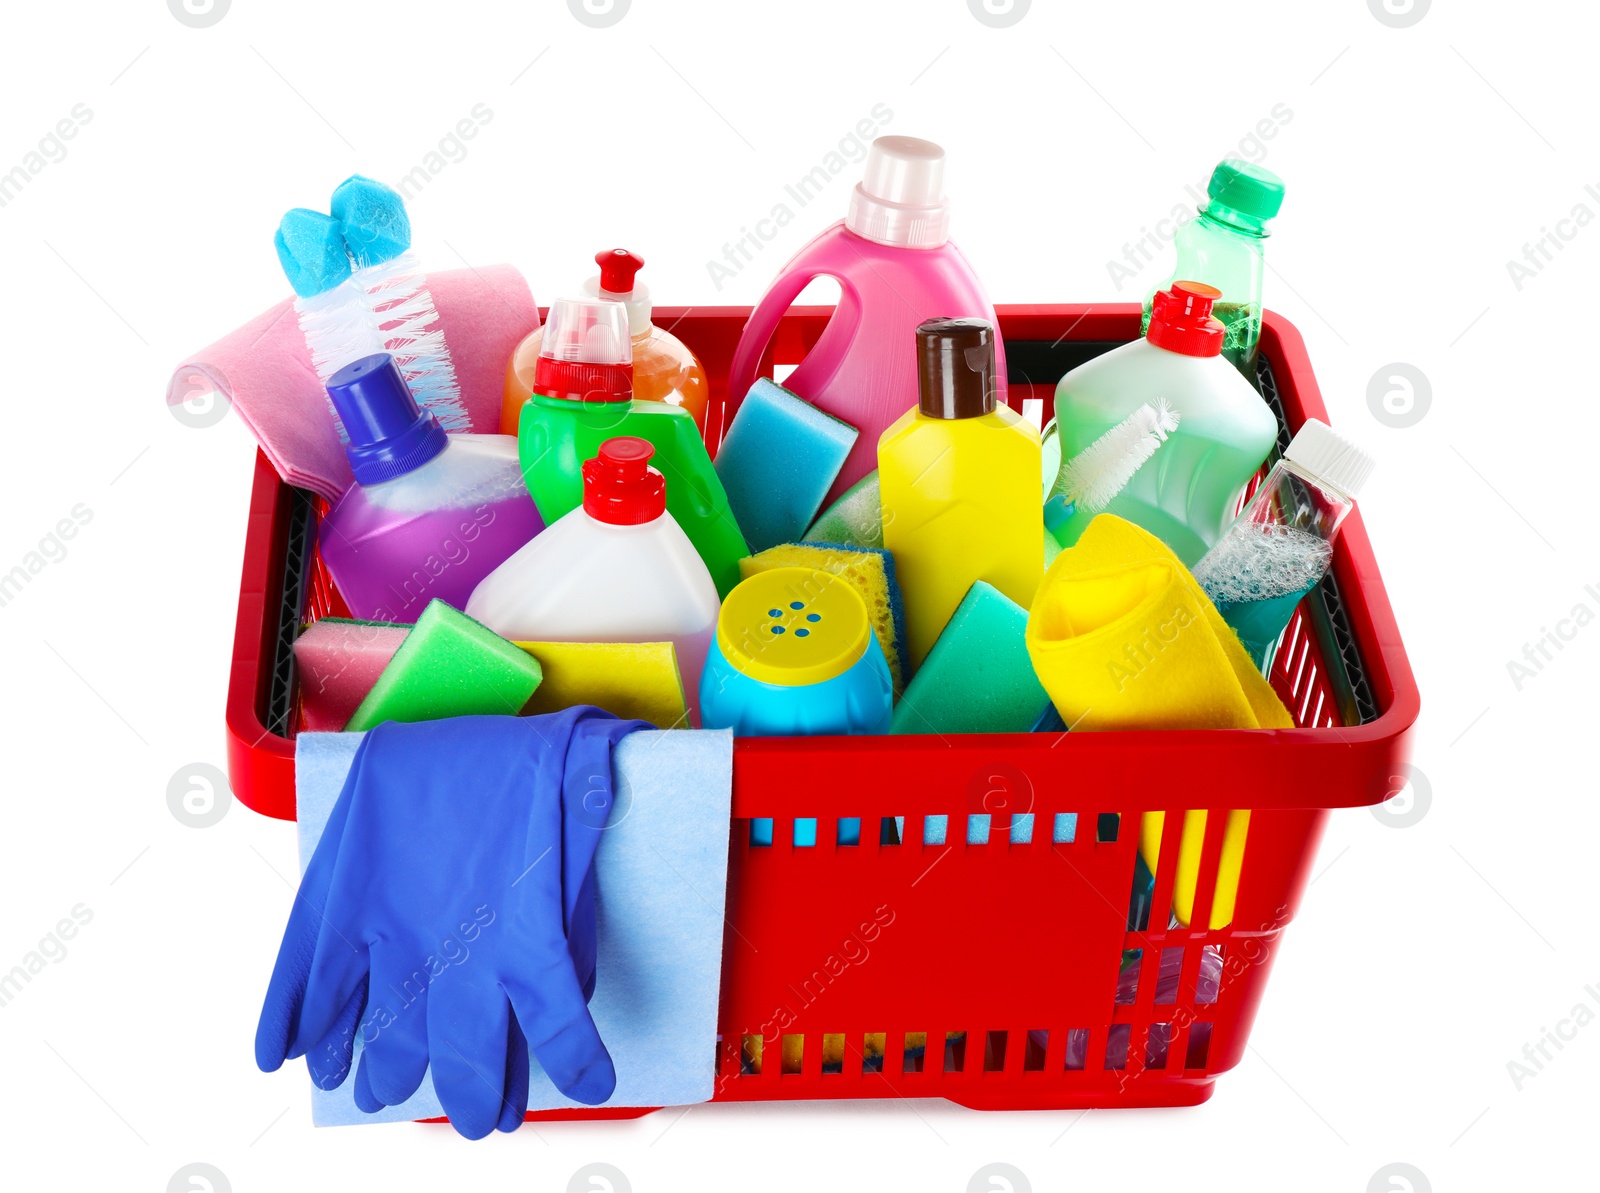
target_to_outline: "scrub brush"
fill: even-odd
[[[1131,415],[1072,458],[1063,462],[1046,504],[1046,523],[1053,528],[1079,509],[1092,513],[1103,511],[1179,425],[1179,415],[1163,397],[1141,406]]]
[[[393,355],[418,403],[435,415],[446,431],[469,431],[469,418],[435,306],[416,256],[410,251],[411,229],[402,198],[392,188],[355,174],[334,189],[330,216],[300,208],[285,214],[275,239],[279,259],[297,295],[295,309],[317,373],[323,382],[347,364],[375,352]]]

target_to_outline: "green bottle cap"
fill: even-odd
[[[1215,167],[1208,185],[1208,195],[1212,201],[1261,221],[1271,220],[1281,209],[1285,188],[1282,179],[1269,170],[1238,159],[1225,159]]]

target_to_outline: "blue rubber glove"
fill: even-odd
[[[595,978],[596,925],[592,860],[613,801],[610,756],[616,741],[646,724],[583,707],[538,717],[464,717],[414,724],[383,723],[366,735],[301,884],[264,1003],[256,1041],[257,1064],[266,1072],[301,1054],[320,1088],[335,1089],[347,1078],[357,1037],[364,1047],[354,1092],[358,1106],[369,1112],[410,1098],[429,1069],[441,1104],[457,1130],[472,1139],[520,1125],[527,1106],[529,1050],[562,1094],[590,1105],[606,1101],[615,1089],[615,1071],[587,1009]]]

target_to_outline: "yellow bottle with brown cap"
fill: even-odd
[[[992,325],[981,319],[961,318],[928,320],[917,328],[919,403],[883,432],[877,449],[885,547],[892,553],[905,604],[908,650],[913,666],[920,665],[973,582],[984,580],[1027,609],[1042,578],[1039,431],[1007,406],[998,404],[993,380],[995,341]]]

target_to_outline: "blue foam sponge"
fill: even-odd
[[[391,187],[360,175],[353,175],[338,186],[333,193],[330,210],[334,218],[340,222],[349,253],[359,268],[389,261],[411,246],[411,228],[402,197]]]
[[[347,279],[352,271],[339,222],[330,216],[307,209],[297,208],[285,214],[275,235],[274,241],[280,263],[295,293],[302,297],[310,297],[325,292]]]
[[[828,415],[767,378],[758,379],[741,404],[714,462],[737,522],[752,552],[799,540],[811,524],[859,435],[858,429]]]

